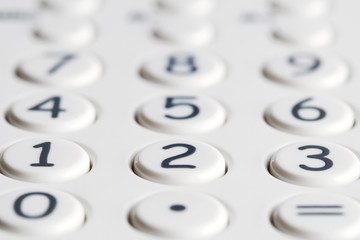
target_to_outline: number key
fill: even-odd
[[[145,62],[141,70],[141,75],[146,79],[153,82],[169,86],[180,87],[205,87],[216,84],[223,80],[226,74],[226,67],[222,60],[215,56],[205,53],[189,51],[191,52],[184,51],[182,52],[172,52],[155,57],[150,59]]]
[[[270,163],[270,171],[272,175],[284,181],[299,185],[314,186],[318,187],[327,186],[336,186],[349,183],[358,179],[360,175],[360,162],[358,158],[353,152],[346,148],[337,144],[317,141],[305,142],[294,143],[286,146],[277,151],[272,157]]]
[[[152,144],[143,149],[134,159],[134,170],[137,175],[151,181],[169,184],[195,184],[207,182],[218,178],[224,175],[226,171],[226,163],[224,158],[218,150],[207,144],[198,141],[179,139],[173,139]]]
[[[32,238],[29,236],[41,236],[52,237],[71,232],[76,230],[84,224],[85,218],[85,209],[79,201],[71,195],[64,192],[40,189],[30,189],[26,190],[20,190],[4,194],[0,196],[0,228],[6,230],[14,232],[18,234],[22,234],[26,235],[26,238]]]
[[[281,100],[271,105],[267,110],[265,114],[265,119],[271,126],[284,131],[301,135],[316,136],[332,135],[341,133],[349,130],[354,126],[355,118],[352,109],[344,102],[338,99],[324,95],[313,95],[315,96],[307,95],[298,95]]]
[[[56,93],[40,92],[40,93],[28,96],[13,104],[7,114],[7,120],[12,124],[18,127],[30,130],[44,132],[65,132],[79,130],[92,124],[96,118],[96,111],[93,105],[86,99],[76,95],[68,93]]]
[[[56,138],[35,138],[22,141],[14,144],[7,148],[2,154],[0,160],[0,167],[1,173],[9,177],[25,181],[38,182],[58,182],[65,181],[79,177],[87,173],[90,169],[91,162],[89,156],[85,150],[75,143],[69,141]]]
[[[73,53],[69,52],[65,53],[57,52],[47,52],[47,53],[27,59],[20,63],[17,72],[18,76],[25,80],[36,83],[45,85],[54,86],[79,87],[93,82],[101,78],[103,71],[103,67],[98,59],[90,54],[80,53],[79,52]]]
[[[265,64],[264,71],[265,76],[271,80],[284,84],[296,87],[309,88],[329,88],[336,87],[344,83],[348,80],[349,72],[348,66],[344,62],[344,61],[335,55],[316,52],[317,53],[309,52],[297,52],[293,53],[279,55],[272,58]]]
[[[187,134],[204,132],[212,130],[221,126],[225,123],[226,115],[224,108],[217,102],[209,97],[193,95],[178,95],[176,96],[165,96],[154,99],[144,104],[137,113],[136,118],[139,124],[147,128],[158,131],[170,133]]]

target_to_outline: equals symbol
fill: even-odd
[[[299,211],[297,214],[301,216],[341,216],[345,214],[342,212],[342,208],[344,208],[340,205],[299,205],[295,207],[300,210]]]

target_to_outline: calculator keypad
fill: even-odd
[[[359,93],[356,22],[360,5],[356,0],[251,0],[245,1],[195,0],[1,0],[0,5],[0,29],[4,36],[0,38],[1,92],[0,109],[4,115],[0,120],[0,239],[11,240],[49,238],[67,240],[129,239],[144,240],[196,239],[217,240],[221,239],[314,240],[354,240],[359,238],[359,141]]]

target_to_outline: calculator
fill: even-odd
[[[358,45],[360,38],[356,25],[360,3],[356,0],[249,0],[245,1],[193,0],[1,0],[0,5],[0,64],[1,68],[0,107],[2,114],[0,121],[0,238],[10,240],[96,240],[100,239],[159,240],[181,239],[228,240],[248,239],[255,240],[360,240],[360,137],[359,58]]]

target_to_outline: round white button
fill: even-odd
[[[101,4],[102,0],[42,0],[41,3],[44,8],[50,10],[62,13],[62,14],[77,15],[77,16],[82,15],[89,15],[95,13],[101,6]]]
[[[163,132],[172,133],[185,134],[205,132],[215,129],[223,125],[226,119],[226,113],[223,107],[219,103],[212,99],[204,96],[194,95],[171,95],[153,99],[144,104],[139,110],[136,117],[138,122],[143,126],[150,129]]]
[[[81,53],[49,52],[26,60],[21,63],[18,68],[18,75],[22,78],[29,81],[50,86],[63,86],[76,87],[88,84],[100,79],[103,72],[103,66],[97,58],[89,54]]]
[[[158,0],[157,3],[158,8],[163,11],[171,13],[186,15],[196,15],[201,16],[211,13],[215,6],[215,0],[184,0],[180,1],[176,0]]]
[[[265,116],[266,121],[272,126],[278,129],[289,132],[301,135],[316,136],[320,136],[338,134],[349,130],[353,127],[355,120],[354,114],[351,108],[344,102],[338,99],[323,95],[296,95],[277,102],[270,106],[267,110]]]
[[[159,21],[154,28],[154,36],[162,40],[174,43],[188,45],[201,45],[209,43],[213,39],[214,35],[214,29],[212,25],[208,22],[202,19],[190,17],[165,17]]]
[[[61,92],[62,93],[56,92],[41,92],[34,95],[31,95],[20,100],[12,105],[7,115],[7,118],[10,123],[18,127],[34,131],[47,132],[65,132],[78,130],[89,126],[96,120],[96,111],[92,104],[87,100],[79,96],[73,94]]]
[[[335,144],[315,141],[301,142],[288,145],[277,151],[272,157],[270,164],[270,171],[272,175],[284,181],[301,185],[321,187],[326,186],[335,186],[349,183],[358,179],[360,175],[360,161],[354,153],[345,147]]]
[[[188,52],[184,51],[185,52],[176,52],[162,55],[148,60],[143,66],[141,70],[142,77],[154,82],[166,85],[178,87],[206,87],[217,83],[224,79],[226,74],[226,68],[224,63],[218,58],[209,54]]]
[[[69,194],[62,192],[50,190],[22,190],[8,193],[4,195],[0,196],[0,228],[18,233],[29,235],[46,236],[51,236],[68,233],[79,228],[84,224],[85,218],[85,210],[80,202]]]
[[[271,5],[275,11],[276,13],[285,14],[292,16],[307,17],[320,17],[325,15],[330,12],[330,7],[329,0],[303,0],[299,1],[285,0],[271,0]]]
[[[325,46],[329,44],[333,41],[334,37],[334,31],[332,27],[328,23],[321,21],[307,21],[302,19],[288,18],[284,18],[279,21],[276,25],[273,33],[275,38],[290,43],[303,46],[320,47]]]
[[[95,35],[95,28],[92,23],[88,20],[79,18],[71,17],[53,17],[48,16],[40,18],[35,28],[35,35],[41,39],[52,42],[64,44],[82,45],[87,43],[94,39]]]
[[[221,153],[218,150],[211,146],[202,142],[178,139],[177,139],[158,142],[150,145],[143,149],[136,157],[134,161],[134,170],[137,175],[151,181],[169,184],[197,184],[207,182],[218,178],[224,175],[226,171],[226,165],[225,160]]]
[[[306,239],[329,240],[337,240],[341,239],[345,240],[352,239],[358,239],[360,236],[360,206],[358,202],[352,199],[340,195],[330,194],[305,194],[294,197],[281,204],[276,210],[273,215],[273,223],[275,227],[284,232],[292,235]]]
[[[1,173],[10,177],[26,181],[39,182],[57,182],[69,180],[85,174],[90,170],[90,158],[86,151],[78,145],[70,141],[54,138],[35,138],[16,143],[7,148],[3,153],[0,160],[0,165]]]
[[[334,55],[316,52],[317,53],[309,52],[297,52],[293,53],[279,55],[274,57],[266,63],[264,70],[265,76],[274,81],[296,87],[313,88],[329,88],[336,87],[344,83],[348,80],[349,72],[348,66],[344,62],[343,60]]]
[[[213,198],[199,193],[171,192],[163,192],[151,196],[143,200],[135,206],[130,215],[130,223],[137,229],[148,233],[165,237],[186,238],[192,238],[207,237],[222,232],[227,226],[229,219],[227,211],[221,203]]]

